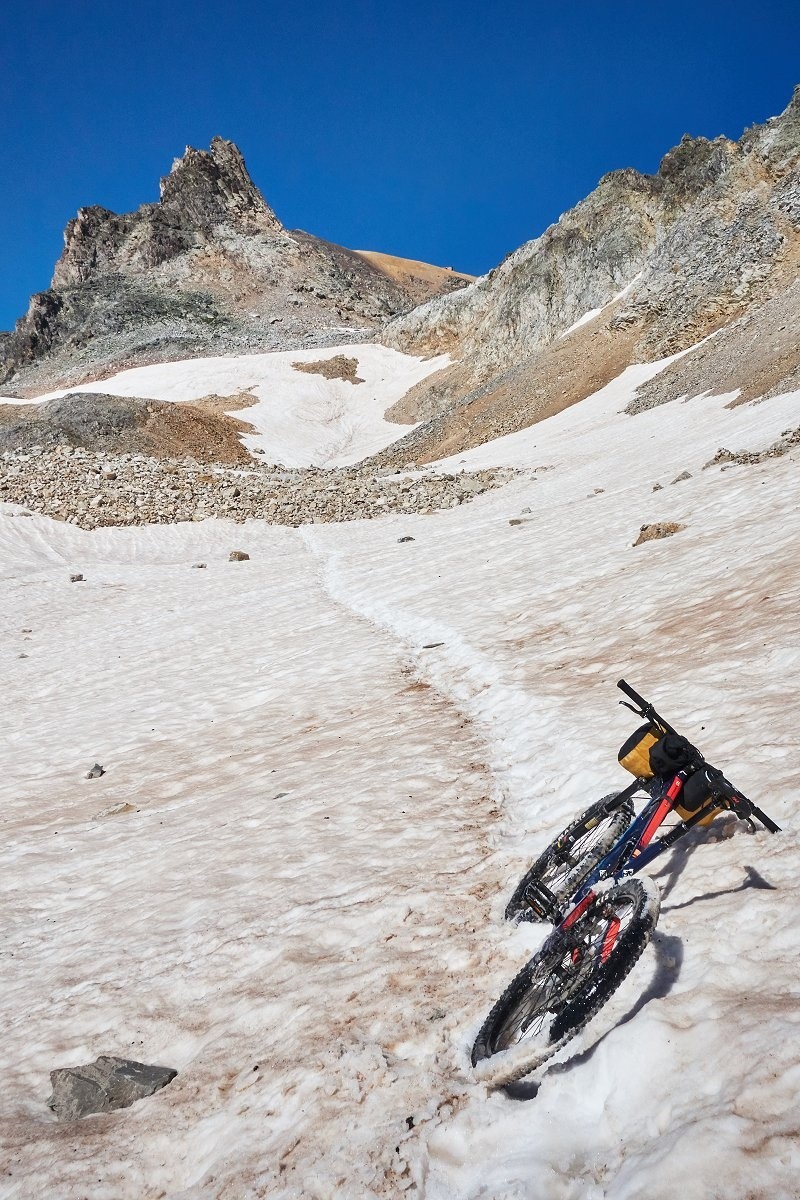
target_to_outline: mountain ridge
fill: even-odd
[[[82,207],[66,226],[63,249],[48,290],[34,295],[14,331],[0,336],[0,380],[23,395],[101,377],[127,366],[193,355],[293,348],[363,340],[393,315],[411,308],[423,298],[464,285],[468,277],[423,263],[398,274],[376,260],[382,256],[355,252],[303,231],[286,229],[251,179],[241,152],[234,143],[215,136],[208,151],[188,147],[161,182],[159,200],[122,215],[99,206]]]
[[[50,291],[36,295],[14,334],[0,335],[5,378],[21,397],[102,377],[131,366],[167,359],[355,343],[370,337],[414,356],[450,355],[452,364],[428,376],[386,412],[387,420],[418,426],[379,454],[375,465],[400,465],[449,455],[525,427],[591,395],[632,364],[683,355],[639,392],[627,409],[632,414],[682,395],[723,388],[745,400],[800,384],[800,347],[793,335],[800,282],[800,86],[784,112],[732,139],[684,136],[649,175],[628,167],[606,173],[589,196],[479,279],[373,251],[352,251],[283,225],[255,186],[236,145],[216,137],[207,152],[188,148],[161,183],[160,200],[121,217],[97,207],[82,209],[69,225]]]
[[[774,307],[775,324],[763,330],[760,367],[774,388],[798,378],[800,351],[782,345],[780,366],[767,350],[768,338],[779,333],[792,306],[789,294],[800,273],[800,86],[782,114],[745,131],[739,140],[685,137],[663,157],[657,173],[648,176],[629,168],[605,174],[594,191],[542,234],[507,257],[500,265],[453,297],[437,298],[388,323],[381,336],[386,344],[409,353],[450,354],[455,364],[424,382],[387,416],[424,424],[384,453],[384,461],[436,458],[515,431],[587,397],[633,362],[651,362],[690,349],[713,333],[720,336],[700,378],[693,378],[696,390],[710,389],[723,373],[731,385],[753,391],[753,373],[730,376],[730,356],[738,354],[738,331],[723,330],[769,303]],[[692,354],[650,388],[664,400],[679,395]]]

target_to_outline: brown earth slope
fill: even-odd
[[[373,251],[355,251],[369,263],[399,284],[413,296],[416,303],[422,303],[440,294],[445,294],[460,286],[473,282],[476,277],[455,271],[452,267],[441,267],[422,262]]]
[[[64,446],[116,454],[135,454],[158,458],[190,457],[200,462],[252,465],[252,457],[241,444],[240,435],[252,431],[251,426],[220,411],[222,401],[232,408],[246,406],[242,397],[210,397],[191,404],[163,402],[157,400],[92,393],[74,393],[37,405],[0,405],[0,451],[23,450],[38,446],[45,451]]]

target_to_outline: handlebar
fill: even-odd
[[[636,692],[624,679],[620,679],[616,686],[628,696],[637,707],[632,709],[647,720],[655,724],[668,733],[675,733],[674,728],[663,718],[657,713],[653,705]],[[625,706],[631,708],[632,706],[626,704]]]
[[[765,813],[742,793],[735,788],[719,769],[713,767],[709,764],[704,764],[704,770],[712,791],[722,797],[728,807],[740,820],[751,820],[754,815],[771,833],[781,832],[781,828]]]
[[[693,747],[698,759],[696,769],[704,767],[711,790],[726,801],[726,806],[742,820],[751,820],[754,815],[768,831],[774,834],[781,831],[780,827],[766,814],[731,784],[720,770],[706,763],[701,753]],[[672,726],[659,716],[653,705],[636,692],[624,679],[619,679],[617,686],[637,707],[632,710],[670,734],[676,732]],[[622,702],[627,707],[633,707]]]
[[[620,679],[616,686],[622,691],[643,710],[649,707],[648,702],[635,691],[624,679]]]

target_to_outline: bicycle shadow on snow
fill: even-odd
[[[663,908],[662,912],[672,912],[687,908],[697,903],[718,898],[725,895],[729,895],[751,889],[760,890],[778,890],[775,886],[763,878],[753,867],[745,866],[746,877],[738,886],[711,892],[703,893],[686,901]]]
[[[698,903],[753,888],[759,890],[776,890],[774,886],[767,881],[751,866],[744,865],[745,878],[738,886],[700,894],[680,903],[665,906],[664,902],[671,894],[684,871],[692,853],[702,845],[713,845],[734,835],[730,834],[715,837],[710,830],[697,829],[690,832],[683,841],[673,848],[663,868],[657,872],[652,872],[652,877],[658,883],[661,895],[661,913],[664,914],[686,908]]]

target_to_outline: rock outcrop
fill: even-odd
[[[411,309],[421,298],[463,286],[468,279],[445,269],[424,266],[399,272],[396,259],[351,251],[303,232],[286,230],[253,182],[236,145],[215,137],[208,152],[189,148],[161,182],[160,200],[121,216],[99,206],[82,208],[66,228],[64,248],[48,291],[35,295],[13,333],[0,335],[0,382],[5,393],[25,396],[103,376],[122,366],[196,355],[324,345],[362,340],[397,313]]]
[[[213,237],[217,226],[229,226],[243,233],[280,234],[284,229],[248,175],[241,153],[234,144],[215,137],[208,152],[187,148],[183,157],[176,160],[169,175],[160,182],[160,202],[143,206],[135,213],[118,215],[99,206],[83,207],[65,228],[64,249],[53,274],[52,289],[62,289],[116,273],[138,276],[179,257]]]
[[[37,447],[47,450],[70,447],[105,452],[152,455],[165,458],[171,455],[187,455],[198,461],[248,465],[253,459],[242,444],[240,435],[251,431],[252,427],[222,411],[216,397],[208,397],[193,403],[176,403],[143,398],[76,392],[38,404],[26,405],[0,405],[0,453]],[[235,397],[223,398],[223,404],[230,408],[238,407]],[[250,395],[249,403],[257,401]]]
[[[783,115],[746,131],[739,141],[686,137],[665,156],[654,176],[627,169],[605,175],[594,192],[538,238],[520,248],[489,274],[454,295],[438,298],[391,322],[382,335],[388,345],[414,353],[450,353],[458,362],[446,372],[431,376],[387,415],[402,420],[427,422],[382,455],[382,461],[424,461],[524,427],[592,393],[630,363],[653,360],[686,349],[750,313],[774,304],[770,332],[785,324],[787,290],[796,282],[800,260],[800,87]],[[731,344],[716,352],[713,341],[705,352],[702,387],[694,380],[695,392],[713,388],[715,372],[753,395],[753,381],[731,370]],[[797,338],[782,348],[780,364],[759,363],[773,390],[800,368]],[[643,406],[679,395],[683,372],[690,371],[691,354],[673,368],[669,391]]]

